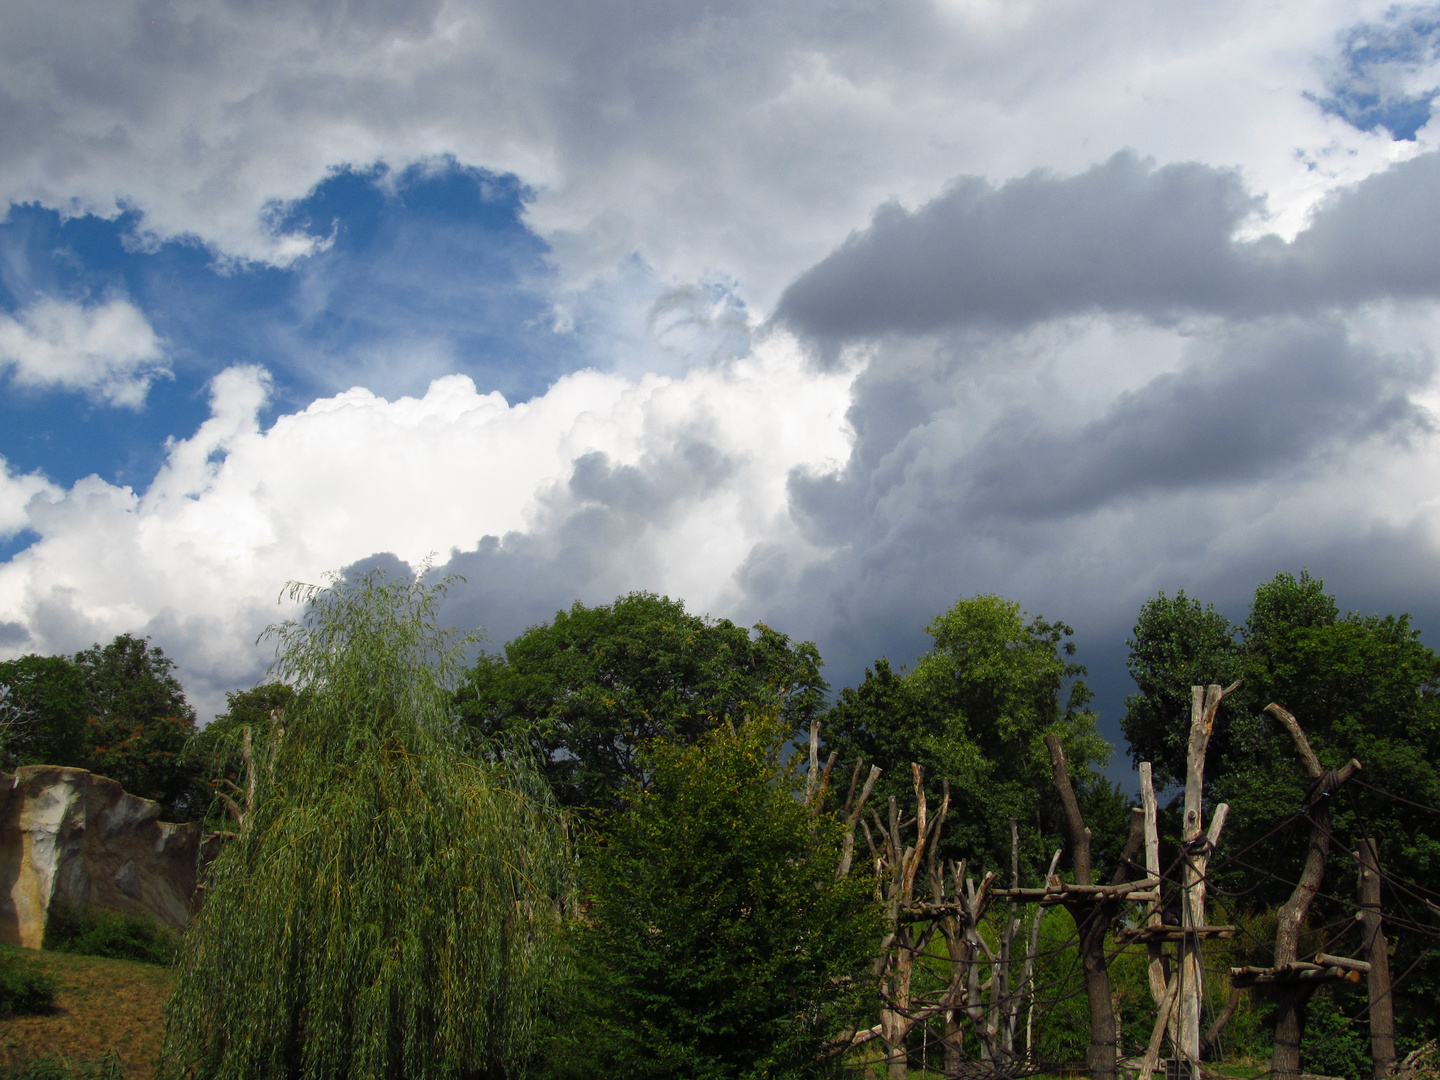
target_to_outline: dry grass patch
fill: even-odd
[[[44,1056],[59,1057],[71,1063],[98,1062],[113,1053],[120,1060],[127,1080],[147,1080],[153,1076],[161,1045],[161,1011],[174,979],[170,969],[154,965],[53,952],[37,952],[15,949],[57,979],[59,986],[54,1009],[48,1014],[0,1019],[0,1067],[23,1066]]]

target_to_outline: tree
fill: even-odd
[[[271,681],[243,691],[226,692],[227,709],[193,737],[186,748],[185,757],[189,768],[195,776],[193,800],[198,810],[216,827],[227,830],[235,824],[227,810],[226,795],[240,795],[247,788],[249,771],[272,759],[276,734],[283,728],[285,711],[294,703],[295,689],[287,684]],[[248,739],[250,762],[245,760]]]
[[[86,760],[86,720],[89,714],[90,699],[83,670],[69,658],[62,656],[41,656],[33,654],[0,663],[0,722],[4,728],[4,741],[0,748],[0,767],[10,771],[21,765],[40,764],[74,764]]]
[[[1157,774],[1175,776],[1183,727],[1175,708],[1190,683],[1244,681],[1221,709],[1206,773],[1207,803],[1230,803],[1225,849],[1230,855],[1212,864],[1207,875],[1219,889],[1239,892],[1261,903],[1279,904],[1297,878],[1306,853],[1305,830],[1284,828],[1301,807],[1311,779],[1301,766],[1289,735],[1263,711],[1273,701],[1297,717],[1323,767],[1334,770],[1355,757],[1365,769],[1332,808],[1334,835],[1346,844],[1365,837],[1379,837],[1384,870],[1412,881],[1428,882],[1440,868],[1440,831],[1434,814],[1373,791],[1377,787],[1424,806],[1440,807],[1440,778],[1433,766],[1434,747],[1440,744],[1440,656],[1422,644],[1407,615],[1343,614],[1321,580],[1302,570],[1298,576],[1285,571],[1258,586],[1237,643],[1226,619],[1180,594],[1172,602],[1162,594],[1142,608],[1131,645],[1131,671],[1140,693],[1131,697],[1124,726],[1134,759],[1155,761]],[[1404,971],[1415,958],[1419,963],[1395,997],[1398,1023],[1415,1036],[1434,1035],[1433,991],[1440,982],[1440,960],[1413,936],[1397,940],[1394,964]],[[1321,898],[1311,917],[1322,922],[1347,916],[1345,906]],[[1342,852],[1332,872],[1343,878],[1354,873],[1352,860]]]
[[[790,725],[769,715],[734,726],[724,722],[688,745],[656,740],[640,750],[647,783],[627,786],[622,813],[614,813],[586,859],[589,918],[578,929],[584,975],[581,1020],[563,1055],[577,1075],[624,1078],[730,1078],[811,1076],[821,1069],[816,1060],[843,1026],[871,1003],[874,988],[865,974],[878,940],[879,922],[872,896],[875,882],[856,876],[838,880],[839,826],[831,815],[817,814],[800,799],[801,779],[778,760]]]
[[[1096,821],[1096,856],[1117,854],[1124,841],[1125,813],[1122,797],[1098,774],[1111,749],[1098,734],[1082,666],[1073,662],[1072,628],[1027,615],[1016,602],[985,594],[961,600],[926,627],[935,645],[909,672],[897,673],[883,658],[867,671],[859,687],[843,689],[823,724],[825,744],[846,762],[862,758],[887,770],[876,795],[908,801],[909,762],[922,764],[934,789],[946,778],[958,794],[951,808],[951,849],[996,869],[1010,866],[1010,820],[1023,825],[1026,864],[1040,861],[1046,844],[1063,831],[1051,786],[1051,769],[1043,737],[1052,732],[1060,736],[1085,813]]]
[[[195,730],[195,712],[186,701],[181,685],[173,675],[174,663],[146,639],[126,633],[117,636],[111,643],[77,653],[74,659],[83,676],[89,701],[84,761],[75,763],[120,782],[127,792],[160,802],[167,816],[173,819],[203,812],[204,806],[194,807],[194,776],[184,756],[185,746]]]
[[[562,804],[579,807],[614,807],[627,782],[642,779],[637,750],[647,740],[663,737],[691,743],[723,716],[775,709],[798,731],[822,708],[826,685],[819,675],[821,660],[813,642],[797,643],[761,624],[751,633],[730,622],[687,614],[682,603],[648,593],[631,593],[606,606],[588,608],[578,602],[567,612],[558,612],[552,624],[535,626],[504,646],[504,655],[483,654],[456,700],[462,721],[486,739],[500,736],[525,743],[536,757]]]
[[[1133,762],[1150,761],[1158,784],[1185,782],[1191,708],[1191,688],[1196,685],[1230,685],[1243,676],[1244,656],[1236,640],[1237,628],[1211,605],[1203,606],[1180,590],[1170,599],[1162,592],[1141,607],[1129,646],[1127,668],[1139,691],[1126,698],[1126,714],[1121,723]],[[1230,744],[1238,721],[1234,697],[1223,703],[1213,742],[1218,757]]]
[[[465,758],[454,743],[449,707],[467,640],[436,628],[440,590],[409,580],[388,582],[375,570],[357,580],[291,588],[307,604],[302,619],[278,626],[277,676],[295,687],[272,768],[261,772],[254,811],[211,868],[204,907],[185,935],[175,986],[166,1008],[161,1077],[247,1080],[260,1076],[429,1078],[513,1074],[528,1059],[559,961],[555,930],[568,893],[569,856],[563,819],[526,762]]]

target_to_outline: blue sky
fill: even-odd
[[[817,640],[839,686],[881,655],[906,663],[926,646],[922,626],[958,597],[993,591],[1074,626],[1111,734],[1127,691],[1123,643],[1140,602],[1181,587],[1241,618],[1256,583],[1308,565],[1350,609],[1411,612],[1430,636],[1440,625],[1435,349],[1440,336],[1439,8],[1358,3],[1067,3],[1047,8],[905,0],[866,12],[805,3],[641,6],[441,0],[394,10],[325,3],[261,12],[213,2],[175,8],[119,0],[75,24],[43,4],[19,5],[0,34],[0,196],[0,651],[77,650],[122,631],[147,634],[174,656],[203,716],[266,669],[255,635],[278,617],[281,585],[374,559],[464,574],[446,612],[500,642],[567,605],[645,588],[684,598],[691,608]]]

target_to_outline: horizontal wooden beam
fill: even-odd
[[[1160,925],[1131,928],[1119,931],[1116,938],[1120,943],[1143,942],[1179,941],[1197,938],[1214,938],[1227,939],[1234,938],[1238,931],[1238,927],[1227,925],[1209,925],[1189,928],[1171,925]]]

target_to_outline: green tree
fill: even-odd
[[[458,651],[468,642],[435,626],[440,591],[408,580],[387,582],[378,571],[324,588],[294,586],[291,594],[307,602],[302,619],[278,626],[277,676],[296,688],[272,769],[264,770],[254,812],[210,869],[206,905],[186,933],[175,986],[166,1008],[161,1077],[248,1080],[255,1077],[467,1077],[512,1075],[528,1060],[559,962],[556,927],[568,894],[569,854],[562,816],[524,760],[501,763],[465,758],[454,744],[449,704],[461,671]]]
[[[775,709],[797,730],[822,708],[826,686],[819,673],[821,661],[813,642],[797,643],[761,624],[751,632],[730,622],[688,614],[681,602],[647,593],[631,593],[608,605],[588,608],[579,603],[505,645],[504,655],[483,654],[455,701],[461,720],[487,740],[498,736],[528,744],[562,803],[580,807],[614,807],[626,782],[642,778],[637,749],[647,740],[664,737],[689,743],[711,728],[718,716]]]
[[[874,883],[858,876],[838,881],[839,827],[832,815],[814,813],[800,800],[801,778],[778,760],[790,726],[771,717],[713,728],[688,747],[658,740],[640,750],[648,784],[627,787],[623,812],[610,815],[602,840],[590,849],[585,876],[590,908],[577,933],[583,972],[579,1027],[561,1053],[573,1075],[627,1078],[698,1078],[803,1077],[821,1072],[817,1057],[845,1024],[873,1005],[873,986],[865,975],[881,930],[873,899]]]
[[[1306,829],[1283,827],[1301,808],[1309,782],[1290,736],[1262,710],[1274,701],[1296,715],[1323,766],[1333,769],[1356,757],[1365,769],[1332,805],[1335,848],[1324,893],[1348,898],[1337,903],[1322,897],[1311,917],[1322,922],[1344,918],[1356,871],[1346,851],[1360,837],[1376,837],[1385,870],[1414,882],[1428,882],[1440,869],[1440,823],[1434,814],[1373,791],[1377,787],[1419,804],[1440,808],[1440,778],[1433,766],[1434,748],[1440,744],[1440,656],[1425,646],[1406,615],[1343,614],[1321,580],[1302,570],[1298,576],[1284,571],[1258,587],[1237,644],[1225,619],[1192,600],[1157,598],[1142,609],[1131,644],[1131,669],[1141,693],[1131,697],[1125,727],[1133,758],[1156,760],[1158,775],[1183,778],[1182,734],[1189,734],[1188,683],[1244,681],[1218,718],[1206,769],[1208,803],[1227,802],[1231,808],[1221,853],[1208,869],[1218,893],[1243,893],[1249,901],[1276,904],[1289,894],[1305,855]],[[1428,1037],[1435,1033],[1434,992],[1440,981],[1440,962],[1427,939],[1398,934],[1392,964],[1398,972],[1419,961],[1396,997],[1397,1018],[1405,1031]]]
[[[0,765],[10,771],[19,766],[35,764],[73,765],[86,760],[86,720],[90,713],[90,698],[83,670],[68,657],[30,655],[0,663]]]
[[[1139,691],[1126,698],[1126,714],[1121,722],[1133,762],[1151,761],[1157,784],[1185,782],[1191,712],[1191,688],[1195,685],[1230,685],[1243,676],[1244,655],[1236,639],[1238,629],[1221,613],[1179,591],[1172,599],[1163,592],[1142,606],[1130,640],[1127,668]],[[1237,723],[1250,724],[1236,708],[1237,698],[1224,702],[1214,737],[1217,754],[1223,754],[1232,742]]]
[[[881,800],[893,794],[903,805],[913,802],[909,763],[922,763],[936,792],[945,778],[956,792],[947,829],[947,848],[999,871],[1009,870],[1011,845],[1009,822],[1015,819],[1023,828],[1025,865],[1038,862],[1047,843],[1062,834],[1044,736],[1053,731],[1061,736],[1084,811],[1095,820],[1097,866],[1124,843],[1110,832],[1124,829],[1122,796],[1099,775],[1111,749],[1098,734],[1082,666],[1073,662],[1072,628],[1027,615],[1016,602],[984,594],[961,600],[926,627],[935,644],[910,671],[898,673],[883,659],[867,670],[861,685],[843,690],[824,720],[824,743],[847,763],[862,758],[887,770],[877,791]]]
[[[160,802],[168,817],[187,817],[205,808],[194,806],[194,775],[185,757],[186,744],[195,731],[195,716],[173,671],[175,664],[147,639],[126,633],[117,636],[111,643],[77,653],[74,659],[84,677],[89,700],[84,761],[75,763],[120,782],[127,792]]]
[[[227,709],[192,737],[185,750],[185,761],[194,778],[194,805],[216,827],[230,829],[234,824],[227,812],[223,794],[244,801],[236,789],[244,790],[248,782],[247,766],[244,760],[245,731],[249,731],[252,760],[257,768],[272,757],[274,736],[283,725],[284,714],[295,701],[295,689],[287,684],[271,681],[247,690],[226,692]]]

